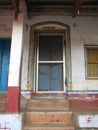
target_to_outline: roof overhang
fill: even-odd
[[[28,15],[49,14],[47,15],[52,14],[56,14],[69,15],[75,17],[78,15],[83,16],[98,16],[98,0],[24,0],[26,3]],[[15,17],[17,17],[19,12],[19,2],[22,0],[0,0],[0,9],[9,10],[14,10],[15,14]]]

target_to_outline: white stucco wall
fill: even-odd
[[[79,17],[81,18],[77,18],[75,24],[76,22],[76,27],[71,27],[71,50],[72,56],[71,54],[72,58],[72,76],[73,90],[98,90],[98,80],[86,80],[85,75],[85,66],[84,49],[84,45],[98,45],[98,30],[97,26],[98,22],[98,17],[90,17],[92,18],[88,17]]]
[[[70,31],[71,37],[70,35],[71,45],[71,50],[72,68],[72,82],[73,88],[71,89],[75,91],[80,90],[98,90],[98,80],[86,80],[85,75],[85,67],[84,50],[84,45],[98,45],[98,17],[79,17],[73,18],[70,16],[47,16],[43,15],[45,16],[35,16],[30,18],[30,20],[26,21],[26,22],[29,27],[34,24],[37,23],[47,21],[55,21],[64,23],[70,26]],[[22,78],[25,79],[22,82],[22,90],[26,90],[27,89],[26,86],[27,81],[25,76],[27,75],[25,74],[24,74]],[[24,50],[25,58],[26,56],[25,60],[27,59],[28,53],[28,51],[27,42],[25,42]],[[27,72],[26,71],[27,67],[27,63],[26,66],[24,65],[25,68],[23,73]],[[26,61],[23,63],[25,64]],[[33,77],[33,74],[32,75]]]

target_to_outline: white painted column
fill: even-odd
[[[8,93],[7,106],[6,111],[9,112],[18,112],[19,110],[19,106],[20,102],[19,104],[20,99],[19,101],[20,82],[21,76],[20,78],[21,66],[22,56],[23,40],[24,29],[25,13],[26,15],[24,7],[25,3],[24,0],[22,0],[20,3],[20,7],[19,9],[20,11],[18,15],[18,19],[16,21],[14,18],[13,22],[12,35],[11,48],[10,63],[9,68],[8,85]]]
[[[14,19],[13,26],[12,39],[11,50],[10,65],[9,71],[8,86],[19,86],[19,82],[20,78],[19,79],[20,73],[21,63],[22,49],[22,45],[23,29],[23,13],[20,13],[18,17],[18,19],[16,22]]]

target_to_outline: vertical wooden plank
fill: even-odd
[[[65,35],[66,39],[66,53],[65,51],[66,55],[65,53],[66,57],[66,69],[67,67],[66,72],[66,77],[67,81],[66,79],[66,84],[68,87],[68,89],[70,89],[69,86],[72,85],[72,74],[71,67],[72,69],[71,64],[71,49],[70,36],[70,28],[68,27],[66,31],[66,35],[65,33],[66,37]]]
[[[1,77],[1,91],[5,92],[6,91],[8,76],[9,65],[10,51],[10,45],[11,47],[10,40],[8,39],[6,39],[2,42],[4,42],[3,45],[3,50],[2,63]]]
[[[40,64],[39,67],[38,80],[38,90],[41,91],[50,91],[50,66],[47,64]]]
[[[50,78],[51,86],[51,91],[63,91],[62,88],[62,82],[63,78],[62,73],[62,67],[63,67],[61,63],[60,64],[56,64],[52,65],[51,70],[52,68],[52,73]]]

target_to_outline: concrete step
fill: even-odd
[[[6,93],[0,93],[0,112],[5,112],[6,106],[6,100],[7,96]]]
[[[23,130],[75,130],[73,126],[72,127],[73,121],[73,115],[71,111],[70,110],[70,106],[69,102],[66,98],[65,95],[58,95],[60,96],[54,95],[50,95],[50,94],[48,95],[44,95],[32,96],[30,100],[28,100],[27,107],[27,108],[25,112],[25,120],[26,118],[25,126]]]
[[[6,101],[0,101],[0,112],[5,112],[6,108]]]
[[[36,99],[34,100],[39,99],[66,99],[66,95],[61,94],[63,95],[59,94],[53,94],[49,93],[51,94],[45,94],[32,96],[31,99]]]
[[[52,124],[58,125],[56,124],[64,125],[62,124],[67,125],[73,124],[72,123],[72,112],[58,111],[51,111],[53,112],[49,111],[33,111],[29,112],[26,112],[26,122],[28,125],[41,124],[47,124],[54,125]]]
[[[25,126],[23,130],[75,130],[73,126],[59,125],[34,125],[30,126]]]
[[[33,109],[38,110],[46,110],[44,109],[49,110],[69,110],[69,101],[68,100],[60,99],[35,99],[37,100],[33,99],[29,101],[27,107],[28,110],[35,110]]]
[[[0,93],[0,101],[5,100],[6,100],[7,96],[7,94],[5,93]]]

